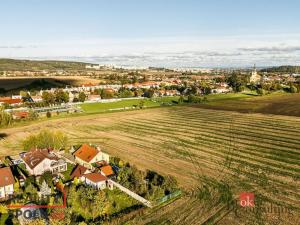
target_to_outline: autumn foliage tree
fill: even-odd
[[[40,133],[31,135],[26,138],[23,142],[23,149],[28,151],[29,150],[35,148],[42,148],[40,149],[47,148],[52,148],[58,150],[65,149],[67,146],[68,142],[68,138],[64,133],[60,131],[56,131],[42,130]]]

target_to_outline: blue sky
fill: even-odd
[[[281,1],[275,0],[230,0],[137,0],[13,0],[1,0],[0,5],[0,57],[20,58],[75,59],[94,62],[137,65],[196,66],[247,66],[255,62],[259,65],[299,64],[300,60],[300,1],[292,0]]]

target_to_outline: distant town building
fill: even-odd
[[[87,69],[94,69],[98,70],[102,67],[98,64],[89,64],[91,65],[86,65],[85,69],[86,68]]]
[[[261,81],[261,77],[257,72],[255,64],[253,70],[251,73],[250,79],[250,83],[259,83]]]

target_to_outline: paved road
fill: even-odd
[[[130,196],[143,204],[148,207],[151,208],[153,207],[151,202],[138,195],[130,190],[121,185],[110,179],[109,181],[113,183],[113,185]]]

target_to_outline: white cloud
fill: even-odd
[[[254,63],[265,66],[266,65],[298,64],[300,60],[300,35],[295,34],[293,35],[264,35],[216,37],[184,38],[173,37],[161,38],[137,39],[103,39],[65,40],[49,42],[33,43],[7,43],[0,48],[0,57],[20,58],[61,59],[75,60],[108,64],[130,65],[153,66],[166,66],[170,67],[181,66],[201,66],[205,67],[218,66],[248,66]]]

